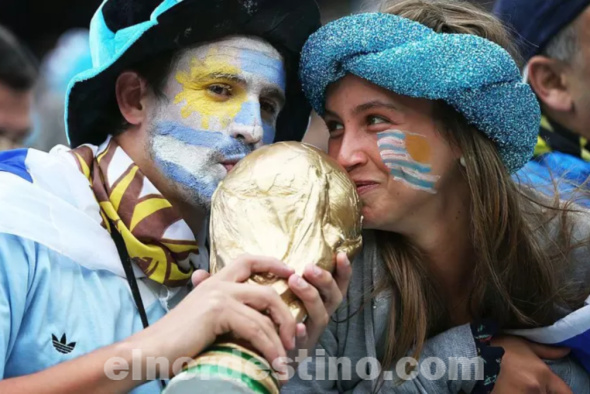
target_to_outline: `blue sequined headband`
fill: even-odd
[[[469,122],[495,142],[504,163],[511,173],[516,172],[532,157],[540,122],[540,109],[534,94],[528,85],[523,83],[519,69],[509,54],[495,43],[474,35],[437,33],[422,24],[390,14],[368,13],[346,17],[326,25],[309,38],[303,50],[301,64],[301,79],[305,93],[316,112],[323,116],[326,89],[330,83],[337,81],[348,73],[353,74],[401,95],[445,101],[463,115]]]

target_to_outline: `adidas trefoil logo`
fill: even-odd
[[[62,339],[57,340],[59,339],[53,334],[52,335],[52,343],[55,349],[59,352],[64,354],[68,354],[72,352],[76,346],[76,342],[67,343],[67,341],[65,333],[64,333],[61,338]]]

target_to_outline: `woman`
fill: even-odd
[[[590,213],[574,206],[556,207],[547,199],[510,178],[531,158],[540,118],[539,107],[529,86],[521,83],[518,68],[509,54],[498,45],[474,35],[503,37],[501,25],[490,17],[463,3],[441,1],[431,7],[424,1],[406,1],[388,8],[388,12],[407,16],[423,24],[388,14],[364,14],[341,19],[319,30],[305,45],[302,61],[302,81],[308,98],[330,130],[329,152],[350,174],[364,203],[365,250],[355,264],[347,305],[340,309],[320,343],[329,357],[349,357],[353,369],[343,366],[325,380],[296,378],[284,391],[329,390],[364,392],[382,388],[387,392],[489,392],[493,386],[503,351],[487,344],[495,329],[546,327],[582,307],[590,292]],[[554,368],[577,394],[590,391],[590,377],[579,364],[590,346],[587,342],[570,357],[554,364]],[[487,375],[476,382],[468,378],[455,380],[447,357],[476,357],[484,357]],[[408,354],[423,361],[430,356],[441,357],[447,372],[433,377],[433,363],[416,366],[402,358]],[[381,374],[358,367],[364,357],[378,357],[386,372]],[[315,357],[311,370],[331,370],[328,357]],[[471,333],[476,340],[486,337],[476,347],[464,346]],[[399,379],[413,376],[411,366],[419,375],[401,385]],[[451,328],[456,335],[434,335]]]

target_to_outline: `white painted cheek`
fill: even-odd
[[[194,176],[213,179],[223,175],[222,167],[218,169],[219,174],[215,174],[215,171],[210,171],[214,163],[212,160],[212,148],[197,146],[192,146],[179,141],[173,137],[156,135],[153,140],[153,144],[152,148],[155,154],[157,161],[161,161],[173,163]]]

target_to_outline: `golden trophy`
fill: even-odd
[[[298,142],[281,142],[256,150],[241,161],[220,184],[213,196],[211,210],[210,235],[211,255],[210,260],[211,272],[215,273],[243,254],[270,256],[283,261],[301,275],[308,264],[314,262],[321,268],[333,272],[337,253],[344,252],[351,258],[361,248],[361,204],[354,184],[343,169],[332,159],[316,148]],[[279,393],[279,384],[268,362],[254,351],[230,339],[215,344],[194,359],[184,371],[171,380],[165,394],[192,393],[217,390],[221,392],[256,393]],[[304,321],[306,313],[302,304],[291,292],[285,280],[266,275],[254,275],[250,280],[259,284],[271,286],[277,291],[298,322]]]

